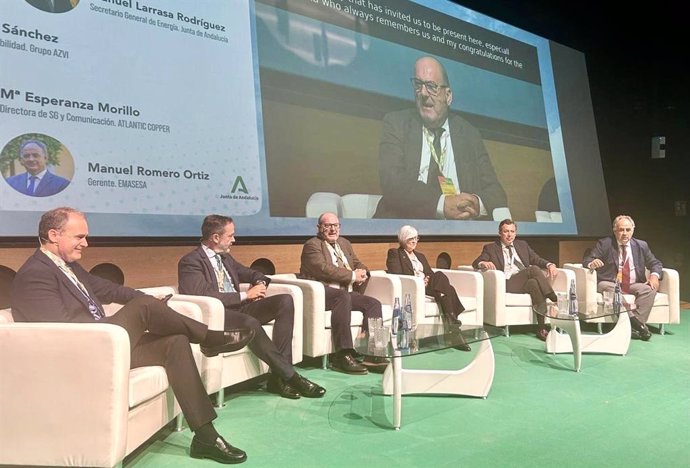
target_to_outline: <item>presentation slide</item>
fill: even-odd
[[[324,210],[337,212],[346,235],[393,235],[401,224],[413,223],[423,234],[445,236],[494,234],[501,218],[512,217],[525,235],[585,235],[607,231],[609,221],[584,60],[580,53],[449,2],[389,0],[206,0],[202,2],[163,0],[5,0],[0,7],[0,191],[0,236],[34,236],[39,214],[55,206],[73,206],[89,214],[91,235],[125,237],[197,237],[202,217],[213,212],[235,217],[239,235],[258,237],[304,236],[315,232],[315,217]],[[445,98],[449,114],[439,152],[421,118]],[[454,219],[444,210],[438,184],[446,195],[476,201],[480,212]],[[430,58],[444,69],[447,84],[414,80],[417,59]],[[437,178],[429,154],[445,165]]]

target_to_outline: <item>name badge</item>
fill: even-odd
[[[457,192],[453,180],[449,178],[442,176],[438,177],[441,190],[443,195],[455,195]]]

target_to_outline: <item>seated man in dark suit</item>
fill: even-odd
[[[268,364],[271,370],[267,386],[268,391],[293,400],[301,397],[318,398],[325,394],[325,389],[301,376],[295,371],[292,362],[292,347],[294,316],[294,307],[291,295],[282,294],[266,297],[266,291],[270,282],[270,278],[237,262],[228,252],[234,241],[235,226],[231,217],[211,214],[204,219],[201,229],[202,235],[201,246],[183,257],[178,264],[179,293],[215,297],[225,305],[225,327],[254,329],[255,337],[249,347],[255,355]],[[268,337],[262,325],[274,320],[273,341]],[[239,292],[239,282],[248,283],[252,286],[245,292]]]
[[[210,458],[222,463],[239,463],[246,460],[246,453],[230,444],[216,432],[212,422],[216,415],[200,378],[189,343],[200,343],[202,352],[208,356],[240,349],[250,342],[254,334],[248,328],[213,332],[204,324],[186,317],[169,308],[163,301],[90,274],[77,263],[87,245],[88,226],[84,214],[74,209],[63,207],[46,212],[41,218],[38,231],[41,246],[18,271],[13,282],[11,300],[12,316],[18,322],[95,322],[119,325],[128,332],[131,349],[131,367],[161,366],[165,368],[170,384],[191,430],[195,432],[189,455],[195,458]],[[106,317],[101,303],[112,303],[126,304],[116,314]]]
[[[38,140],[27,140],[22,143],[20,147],[20,164],[26,169],[25,173],[18,174],[7,178],[7,183],[13,188],[19,192],[34,197],[41,197],[50,196],[60,192],[68,186],[71,181],[51,173],[47,168],[48,156],[48,148],[44,143]]]
[[[507,206],[507,197],[497,177],[479,131],[463,118],[450,112],[453,95],[445,67],[434,57],[422,57],[416,61],[412,81],[417,108],[391,112],[384,117],[379,153],[379,177],[383,196],[379,203],[374,217],[379,218],[463,220],[492,217],[492,209]]]
[[[615,218],[613,225],[613,235],[599,240],[594,248],[586,253],[583,260],[583,265],[590,269],[595,269],[597,273],[598,287],[599,292],[614,290],[616,280],[620,283],[623,294],[634,294],[636,308],[628,312],[633,330],[633,337],[648,341],[652,336],[646,324],[659,286],[659,280],[662,274],[662,264],[653,254],[645,241],[633,238],[635,224],[630,216],[620,215]],[[649,277],[646,276],[645,268],[650,271]]]
[[[504,219],[499,225],[499,240],[484,246],[480,255],[473,263],[473,267],[477,269],[501,270],[505,272],[506,278],[506,291],[510,293],[526,293],[530,295],[533,307],[545,307],[546,298],[557,303],[557,297],[541,268],[547,268],[548,278],[555,278],[558,272],[555,264],[542,258],[524,241],[516,239],[516,225],[511,219]],[[545,341],[549,331],[544,322],[544,316],[536,314],[538,325],[537,336],[540,340]]]

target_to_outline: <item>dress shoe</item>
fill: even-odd
[[[336,355],[332,360],[331,365],[331,369],[348,374],[361,375],[369,374],[367,368],[362,364],[356,361],[352,355],[348,353],[345,353],[341,355]]]
[[[208,347],[201,345],[201,352],[208,357],[213,357],[219,355],[217,354],[232,352],[241,349],[251,342],[254,337],[255,333],[254,329],[248,328],[242,328],[238,329],[233,329],[225,331],[225,341],[222,345]]]
[[[631,326],[633,330],[638,332],[640,340],[647,341],[651,338],[651,333],[647,326],[636,317],[632,316],[631,315],[630,320]]]
[[[223,464],[235,464],[244,462],[247,458],[246,453],[242,450],[231,445],[223,438],[219,436],[214,443],[208,443],[195,436],[192,441],[190,449],[190,457],[200,459],[207,458]]]
[[[467,352],[471,351],[471,350],[470,346],[466,343],[464,338],[461,333],[459,335],[460,343],[452,348],[454,348],[454,349]]]
[[[549,333],[549,329],[548,328],[544,326],[540,326],[537,331],[536,335],[538,339],[545,342]]]
[[[272,393],[277,394],[284,398],[293,399],[300,399],[300,392],[287,382],[280,377],[274,374],[270,374],[267,384],[267,391]]]
[[[386,369],[390,363],[390,361],[383,357],[376,356],[372,356],[364,359],[362,363],[370,372],[377,373],[383,373]]]
[[[324,396],[326,392],[324,388],[295,373],[293,377],[288,380],[288,385],[292,388],[296,390],[301,395],[307,398],[320,398]]]

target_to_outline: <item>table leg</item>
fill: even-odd
[[[401,424],[402,396],[402,358],[399,351],[395,351],[395,355],[392,360],[393,380],[393,397],[394,419],[394,429],[399,431]]]

